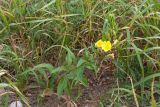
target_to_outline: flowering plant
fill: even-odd
[[[97,48],[101,48],[102,50],[106,52],[111,50],[112,49],[112,45],[110,41],[102,41],[101,39],[99,40],[95,43],[95,45]]]

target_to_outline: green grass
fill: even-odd
[[[114,93],[118,93],[119,97],[113,94],[113,101],[111,101],[111,105],[120,105],[125,96],[133,98],[136,106],[139,107],[148,105],[154,107],[160,103],[158,99],[154,98],[155,93],[159,95],[160,86],[156,83],[159,83],[160,63],[160,4],[159,0],[0,0],[0,72],[0,81],[10,86],[12,91],[15,92],[26,104],[30,103],[25,99],[23,91],[31,81],[30,79],[33,79],[36,85],[41,87],[43,90],[50,88],[53,90],[57,90],[58,95],[61,95],[65,93],[72,96],[72,89],[77,87],[82,84],[82,85],[87,86],[87,79],[83,73],[86,68],[96,71],[92,73],[97,73],[97,68],[96,68],[101,60],[106,58],[108,54],[97,50],[94,46],[94,43],[99,39],[109,40],[113,43],[114,39],[119,41],[112,49],[111,53],[115,53],[115,58],[113,62],[117,69],[115,76],[119,82],[119,86],[115,89]],[[2,72],[7,70],[7,75]],[[146,94],[146,90],[150,92],[150,94]],[[56,80],[59,85],[54,84]],[[3,84],[0,88],[4,88]]]

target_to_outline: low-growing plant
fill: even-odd
[[[52,90],[53,88],[57,89],[57,93],[59,97],[60,96],[65,92],[65,94],[70,95],[72,94],[72,90],[77,86],[79,85],[88,86],[87,79],[84,73],[86,69],[93,70],[90,72],[95,71],[96,71],[96,64],[94,60],[93,54],[89,53],[89,51],[85,50],[84,56],[83,54],[82,57],[76,57],[72,51],[69,48],[63,47],[66,51],[67,52],[64,63],[60,66],[56,67],[54,67],[50,64],[39,64],[35,66],[32,68],[28,69],[21,74],[19,75],[25,75],[26,79],[30,77],[29,75],[33,75],[35,78],[37,82],[41,87],[42,88],[46,89],[50,89]],[[55,45],[54,47],[56,47]]]

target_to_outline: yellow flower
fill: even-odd
[[[101,46],[102,50],[104,50],[106,52],[111,50],[112,46],[110,41],[104,41],[102,47]]]
[[[111,50],[112,46],[111,42],[109,41],[102,41],[101,39],[99,40],[95,43],[96,48],[97,47],[100,48],[104,51],[106,52]]]
[[[102,48],[102,46],[104,42],[102,40],[98,40],[95,44],[96,47],[101,48]]]

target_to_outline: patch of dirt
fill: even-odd
[[[113,72],[110,70],[105,70],[101,72],[100,73],[99,75],[96,79],[94,75],[90,75],[88,76],[90,85],[89,86],[88,88],[84,88],[82,91],[82,96],[78,99],[80,100],[76,103],[78,103],[78,107],[100,107],[100,102],[105,102],[105,105],[103,106],[107,107],[108,104],[109,106],[110,100],[110,96],[106,94],[114,87],[115,82],[114,75],[113,77]],[[89,74],[88,72],[87,74]]]

